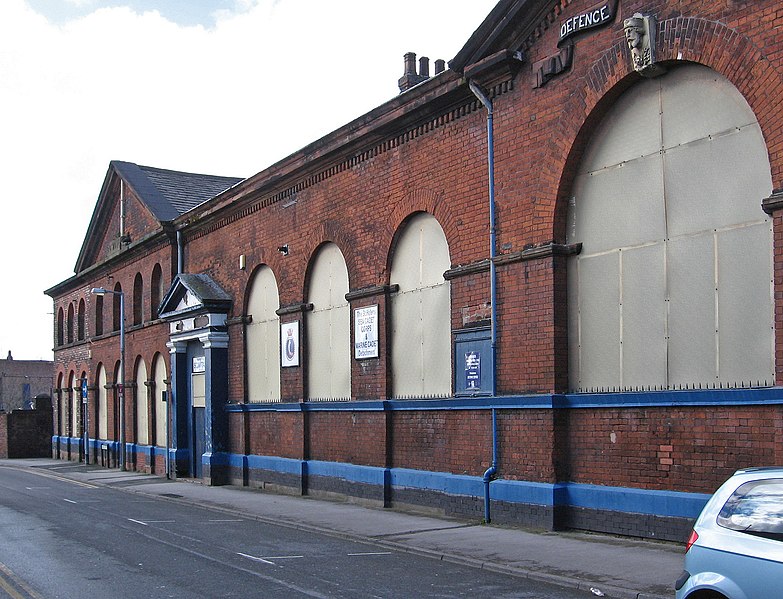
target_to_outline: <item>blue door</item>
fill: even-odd
[[[205,411],[205,373],[192,373],[191,382],[191,403],[192,409],[191,422],[192,440],[191,438],[192,458],[192,463],[191,472],[195,478],[202,478],[202,456],[206,450]]]
[[[192,442],[193,452],[193,460],[192,471],[195,478],[202,478],[202,456],[205,451],[205,408],[201,407],[194,407],[192,410],[192,424],[193,438]]]

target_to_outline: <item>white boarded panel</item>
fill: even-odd
[[[107,390],[105,387],[107,383],[106,378],[106,371],[102,364],[99,368],[97,381],[98,389],[98,438],[102,440],[108,439],[108,413]]]
[[[278,289],[275,277],[271,269],[267,266],[262,266],[256,273],[251,284],[251,288],[248,300],[247,314],[251,316],[254,323],[278,318],[275,312],[279,307]]]
[[[664,255],[664,244],[622,251],[622,342],[623,388],[630,389],[641,387],[659,388],[666,385],[666,317]]]
[[[444,282],[443,273],[451,266],[447,241],[440,225],[431,214],[422,213],[414,216],[407,222],[395,248],[391,270],[390,283],[399,285],[400,291],[391,297],[391,318],[392,324],[391,347],[392,389],[395,396],[412,396],[426,394],[449,394],[451,389],[450,285]]]
[[[330,324],[329,311],[323,311],[312,312],[307,315],[307,342],[308,397],[312,399],[322,399],[330,397],[330,387],[331,367],[329,354],[330,350]]]
[[[660,101],[660,84],[658,80],[646,80],[635,86],[621,97],[596,130],[586,152],[579,173],[590,172],[617,165],[626,161],[656,153],[662,148],[659,119]]]
[[[255,274],[248,301],[248,314],[253,318],[246,330],[246,364],[248,387],[248,398],[250,402],[278,401],[280,396],[279,318],[276,313],[279,305],[278,287],[273,273],[270,268],[264,266]]]
[[[437,286],[422,290],[422,314],[425,325],[422,341],[423,387],[422,392],[427,395],[449,395],[451,391],[451,345],[450,332],[451,328],[450,315],[450,288],[449,283],[445,282]]]
[[[718,247],[719,365],[720,382],[734,385],[772,381],[774,372],[773,355],[773,310],[771,292],[771,232],[768,222],[757,225],[725,231],[718,234]]]
[[[569,242],[582,242],[584,254],[592,254],[612,249],[663,240],[665,235],[665,219],[662,200],[663,194],[661,171],[662,159],[660,153],[626,163],[622,166],[577,178],[572,210],[576,210],[576,214],[569,214],[569,223],[573,223]]]
[[[331,312],[331,335],[330,339],[331,347],[330,353],[331,363],[330,381],[331,381],[330,397],[336,399],[350,399],[351,395],[350,373],[351,357],[350,328],[350,309],[348,304],[334,308]]]
[[[191,375],[191,390],[192,408],[205,408],[206,404],[205,386],[206,382],[206,377],[205,373],[195,373]]]
[[[313,305],[313,311],[307,315],[307,341],[308,397],[312,399],[342,399],[350,397],[350,316],[345,294],[349,291],[347,268],[341,252],[335,244],[329,243],[322,246],[311,269],[308,299]]]
[[[713,235],[707,235],[685,238],[669,242],[667,250],[667,269],[670,299],[669,304],[669,385],[675,388],[701,383],[710,386],[716,381],[715,289]]]
[[[769,165],[763,140],[756,124],[713,139],[705,139],[667,151],[665,155],[665,174],[670,238],[709,229],[723,228],[734,224],[760,221],[765,217],[759,202],[771,192]]]
[[[581,345],[580,350],[580,361],[582,368],[580,375],[580,387],[583,391],[595,388],[602,389],[620,386],[620,353],[619,252],[613,252],[609,254],[579,259]]]
[[[136,376],[136,387],[135,391],[136,403],[136,431],[137,435],[136,439],[138,444],[147,445],[149,442],[148,426],[149,422],[148,413],[148,387],[144,384],[147,380],[147,372],[145,363],[142,359],[139,363]]]
[[[756,118],[745,100],[732,84],[721,75],[707,67],[691,65],[675,69],[667,73],[662,93],[662,126],[664,147],[669,148],[740,126],[755,122]]]
[[[579,346],[580,342],[579,299],[579,257],[572,257],[568,259],[568,268],[567,272],[568,282],[568,327],[569,377],[569,390],[574,391],[579,388],[580,360]]]
[[[331,243],[327,243],[320,248],[314,260],[309,273],[308,302],[313,304],[316,310],[320,309],[324,309],[332,305],[331,301],[332,295],[331,285],[332,267],[332,263],[335,253],[339,253],[337,246]]]
[[[422,250],[421,259],[422,263],[421,274],[421,286],[431,286],[443,283],[444,279],[443,273],[450,268],[450,259],[447,241],[444,233],[440,225],[435,218],[429,215],[421,215],[421,244]]]
[[[155,441],[157,446],[162,447],[166,446],[166,431],[167,409],[167,403],[163,401],[163,394],[167,389],[166,383],[167,375],[165,360],[162,355],[158,354],[153,363],[155,386]]]
[[[409,220],[395,247],[390,278],[392,284],[397,284],[402,292],[420,288],[422,279],[421,223],[428,215],[421,214],[413,217]]]
[[[393,395],[398,396],[421,394],[423,387],[422,342],[423,331],[421,309],[421,297],[419,291],[394,294],[391,299],[392,331],[391,363],[393,375]]]
[[[71,418],[71,437],[76,437],[80,435],[79,426],[79,416],[81,412],[81,394],[78,388],[80,386],[77,379],[72,375],[70,379],[69,389],[71,400],[71,410],[70,414]]]

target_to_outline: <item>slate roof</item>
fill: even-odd
[[[206,274],[200,274],[180,273],[175,277],[169,290],[161,302],[159,312],[162,318],[173,318],[187,312],[196,311],[208,311],[227,312],[231,306],[232,298],[216,281]],[[189,290],[201,304],[197,306],[192,306],[185,310],[175,311],[180,300]]]
[[[218,176],[181,172],[139,165],[121,161],[112,161],[110,164],[125,181],[129,184],[158,220],[162,222],[171,221],[243,180],[242,178]]]

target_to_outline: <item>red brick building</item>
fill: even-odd
[[[679,540],[709,493],[736,468],[782,462],[783,268],[783,40],[775,27],[783,13],[777,1],[501,0],[444,71],[407,56],[399,96],[247,180],[178,173],[112,162],[72,278],[47,290],[55,302],[56,428],[52,450],[63,459],[78,459],[88,447],[89,459],[144,470],[294,493],[326,495],[541,527],[570,527]],[[124,368],[119,368],[121,311],[124,317]],[[81,403],[80,379],[87,379],[86,402]]]

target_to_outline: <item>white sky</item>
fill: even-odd
[[[429,57],[431,73],[435,59],[451,60],[493,8],[497,0],[174,0],[0,0],[0,188],[5,191],[0,203],[0,254],[4,273],[0,296],[0,359],[11,350],[15,359],[52,359],[52,302],[42,291],[71,276],[110,159],[163,168],[246,178],[397,95],[404,53],[410,51]]]

